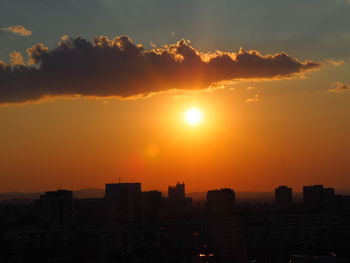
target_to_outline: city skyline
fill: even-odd
[[[325,187],[325,184],[316,184],[304,185],[297,189],[284,185],[277,185],[269,191],[235,191],[235,188],[226,186],[222,186],[217,188],[213,188],[204,189],[200,192],[194,192],[188,189],[188,184],[185,191],[185,182],[178,181],[175,185],[168,185],[166,189],[148,188],[144,189],[142,182],[123,182],[119,179],[118,181],[105,183],[103,188],[83,188],[73,189],[62,187],[62,186],[50,189],[44,189],[43,191],[29,192],[4,192],[0,194],[4,196],[2,200],[10,200],[12,195],[23,195],[24,200],[26,195],[39,194],[47,192],[64,191],[78,192],[83,191],[84,193],[83,197],[76,197],[74,198],[100,197],[100,193],[95,191],[107,191],[108,186],[112,188],[121,185],[137,185],[140,191],[145,192],[150,192],[155,191],[166,195],[164,197],[170,197],[175,199],[180,198],[184,198],[185,194],[193,195],[198,199],[202,199],[206,196],[202,195],[210,192],[214,192],[228,189],[232,190],[236,193],[247,193],[252,200],[254,199],[259,200],[259,194],[271,194],[276,200],[280,195],[283,199],[287,198],[289,202],[294,200],[296,193],[300,199],[300,194],[304,195],[308,189],[317,189],[317,191],[325,191],[331,195],[349,195],[350,189],[339,189],[329,186]],[[35,199],[35,197],[27,197],[30,199]],[[6,199],[6,195],[10,196]]]
[[[195,263],[240,263],[263,262],[278,263],[282,262],[297,263],[301,262],[324,263],[349,262],[349,235],[350,195],[343,195],[336,193],[335,189],[324,185],[313,185],[303,186],[302,198],[295,196],[291,188],[284,186],[275,187],[275,198],[270,200],[258,196],[247,199],[239,199],[234,189],[227,188],[208,190],[204,198],[195,198],[187,194],[185,181],[168,186],[168,193],[165,197],[160,191],[144,191],[140,182],[106,183],[102,196],[96,197],[90,196],[76,197],[73,191],[61,189],[53,191],[47,191],[35,197],[14,198],[0,201],[0,232],[0,241],[3,245],[0,258],[16,262],[47,262],[58,260],[62,262],[141,263],[174,263],[178,262]]]
[[[142,185],[144,184],[141,182],[134,182],[130,181],[126,182],[119,179],[118,180],[103,183],[103,187],[97,187],[81,188],[83,187],[73,188],[65,187],[62,185],[55,187],[40,190],[32,191],[14,191],[0,192],[0,194],[25,194],[40,193],[48,191],[65,190],[74,191],[97,190],[102,190],[106,184],[129,184],[138,183]],[[275,193],[275,189],[282,187],[282,188],[287,187],[288,189],[292,189],[293,193],[302,193],[305,187],[312,186],[323,186],[326,184],[312,183],[308,185],[299,185],[295,188],[287,185],[276,185],[271,188],[258,191],[249,189],[238,190],[238,192],[247,193]],[[188,193],[205,193],[208,191],[220,189],[224,189],[229,187],[231,189],[235,189],[235,187],[231,185],[230,186],[226,185],[222,185],[218,187],[211,187],[204,189],[201,191],[193,191],[187,183],[186,189],[191,189],[185,191]],[[142,189],[145,191],[159,191],[163,193],[168,193],[170,188],[174,187],[169,184],[163,188],[157,188],[150,186]],[[335,189],[336,192],[340,194],[350,194],[350,189],[344,188],[339,188],[333,187],[328,185],[329,188]],[[181,183],[177,180],[177,184]],[[185,182],[180,182],[183,183],[185,184]]]

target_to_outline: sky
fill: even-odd
[[[217,188],[230,187],[238,191],[272,191],[277,185],[287,185],[300,192],[303,185],[322,184],[340,189],[350,189],[350,64],[350,2],[345,0],[188,0],[64,0],[60,1],[38,0],[2,0],[0,7],[0,192],[21,191],[41,191],[58,189],[103,188],[105,183],[118,182],[141,182],[144,190],[163,190],[179,181],[184,181],[188,191],[204,191]],[[194,107],[203,113],[203,123],[193,126],[184,121],[184,112]]]

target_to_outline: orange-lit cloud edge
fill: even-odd
[[[13,55],[12,64],[8,64],[0,61],[0,105],[4,106],[28,103],[39,103],[59,98],[70,99],[83,98],[104,99],[117,99],[124,100],[148,98],[156,94],[181,90],[212,91],[229,85],[234,82],[251,81],[266,81],[296,78],[304,78],[308,72],[319,69],[323,65],[338,65],[342,63],[333,61],[319,62],[306,60],[302,61],[292,57],[283,52],[264,55],[255,50],[246,51],[242,48],[237,52],[227,52],[219,51],[204,53],[191,46],[188,40],[184,40],[147,51],[139,44],[135,44],[128,36],[119,36],[113,39],[109,39],[103,35],[90,41],[80,38],[63,38],[56,47],[50,50],[41,43],[27,50],[29,58],[27,64],[23,64],[24,59],[17,53]]]
[[[11,26],[4,28],[0,29],[0,31],[5,32],[9,32],[20,35],[21,36],[29,36],[33,33],[22,25],[13,25],[15,26]]]

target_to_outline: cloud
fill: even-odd
[[[349,91],[350,91],[350,84],[338,82],[335,82],[331,84],[331,88],[327,91],[334,93],[343,93]]]
[[[10,60],[12,65],[18,65],[23,66],[25,65],[22,54],[19,52],[11,52],[10,55]]]
[[[245,89],[250,91],[251,90],[255,90],[257,88],[253,86],[249,86]]]
[[[332,66],[340,66],[346,63],[342,60],[327,60],[326,63]]]
[[[273,55],[263,55],[256,51],[248,51],[241,49],[236,53],[216,51],[215,53],[202,53],[190,45],[186,40],[147,51],[140,45],[134,43],[128,36],[119,36],[112,40],[101,36],[89,41],[79,37],[74,39],[64,37],[54,49],[49,49],[42,44],[38,44],[28,49],[29,63],[34,65],[9,65],[3,62],[0,63],[0,104],[9,103],[17,103],[38,100],[49,97],[62,96],[87,96],[129,98],[146,97],[158,92],[162,92],[174,89],[200,90],[234,80],[257,79],[280,79],[300,76],[311,70],[318,69],[322,63],[310,61],[300,61],[284,53],[280,53]]]
[[[253,102],[257,102],[261,100],[261,96],[259,94],[255,94],[253,98],[249,98],[245,100],[245,101],[249,103]]]
[[[5,31],[15,33],[13,34],[17,34],[23,36],[28,36],[32,34],[32,32],[24,27],[25,26],[20,25],[16,25],[14,26],[10,26],[6,28],[2,28],[1,31]]]

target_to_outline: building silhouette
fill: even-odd
[[[286,186],[280,186],[275,189],[275,203],[280,207],[288,207],[292,204],[293,198],[292,188],[290,188]]]
[[[174,215],[185,214],[190,212],[192,208],[192,198],[187,198],[185,192],[185,183],[181,183],[177,182],[176,186],[169,186],[168,189],[168,198],[163,199],[162,205],[162,209],[165,215]]]
[[[323,196],[323,189],[324,191],[323,185],[314,185],[310,186],[304,186],[303,189],[303,199],[304,203],[310,203],[319,202],[322,200]]]
[[[74,221],[73,204],[73,192],[66,190],[58,190],[56,191],[49,191],[42,195],[40,197],[38,201],[39,217],[39,221],[40,225],[51,226],[67,226],[72,225]]]
[[[116,220],[123,219],[132,220],[138,217],[141,213],[141,183],[111,183],[105,185],[105,198],[104,196],[106,207],[108,220],[109,218],[111,223],[116,223]]]
[[[168,198],[171,199],[184,199],[185,197],[185,184],[183,183],[179,183],[179,182],[175,185],[177,186],[169,186],[168,189]]]
[[[311,186],[304,186],[303,189],[303,199],[305,203],[310,203],[319,202],[326,199],[332,199],[335,197],[335,193],[334,188],[324,188],[324,186],[322,185],[313,185]]]
[[[304,186],[303,189],[303,198],[304,204],[307,209],[315,210],[324,209],[324,210],[335,209],[336,203],[336,199],[335,192],[334,188],[329,188],[331,187],[326,188],[325,189],[323,185],[314,185],[310,186]]]
[[[213,213],[225,213],[232,212],[235,202],[235,193],[232,189],[228,188],[223,188],[225,189],[215,190],[211,190],[207,192],[207,206],[208,212]]]
[[[160,191],[147,191],[149,192],[144,192],[142,196],[142,208],[144,217],[148,220],[152,222],[157,221],[159,218],[161,214],[162,194]]]

